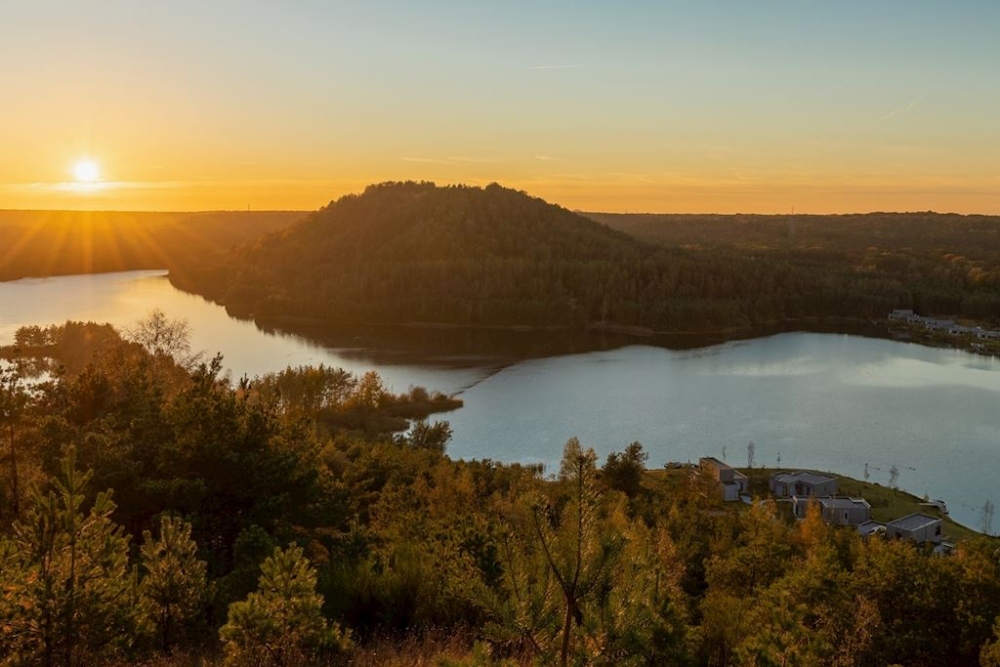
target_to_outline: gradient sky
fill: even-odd
[[[639,212],[860,212],[874,210],[927,210],[1000,213],[1000,1],[890,0],[684,2],[468,0],[261,1],[3,0],[0,18],[0,208],[67,208],[135,210],[313,209],[371,182],[408,179],[484,184],[496,181],[574,209]],[[99,162],[103,179],[96,187],[73,184],[72,164],[84,156]]]

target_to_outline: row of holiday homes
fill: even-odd
[[[892,538],[908,539],[920,543],[942,544],[942,519],[916,513],[884,524],[871,519],[871,505],[862,498],[838,497],[838,482],[836,478],[812,472],[782,472],[773,473],[769,481],[769,492],[774,499],[787,499],[791,504],[793,514],[798,518],[804,518],[811,504],[818,505],[823,519],[830,525],[854,526],[864,536],[879,534]],[[715,457],[704,457],[699,460],[700,469],[711,476],[721,487],[723,501],[738,501],[748,493],[748,477]]]
[[[980,327],[971,327],[958,324],[953,320],[932,318],[918,315],[909,309],[894,309],[887,318],[891,321],[903,322],[912,325],[920,326],[930,331],[944,332],[953,335],[970,335],[982,340],[1000,340],[1000,331],[990,330],[985,330]]]

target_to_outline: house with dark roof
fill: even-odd
[[[831,497],[837,494],[838,484],[836,478],[816,473],[803,471],[794,472],[777,472],[772,475],[769,482],[769,488],[772,495],[779,498],[816,496],[817,497]]]
[[[908,539],[918,543],[930,542],[935,544],[942,541],[942,520],[919,513],[915,513],[890,522],[886,524],[886,536],[890,538]]]
[[[862,538],[866,538],[872,535],[884,535],[886,531],[886,527],[885,524],[873,520],[869,520],[856,526]]]
[[[842,497],[843,498],[806,496],[795,496],[792,500],[793,513],[800,518],[804,518],[811,503],[819,506],[822,517],[827,524],[858,526],[871,520],[871,506],[865,499]]]

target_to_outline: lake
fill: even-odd
[[[983,504],[1000,500],[996,477],[1000,472],[1000,361],[961,351],[841,334],[791,333],[682,350],[639,344],[621,345],[623,339],[579,338],[557,345],[558,333],[504,335],[466,332],[367,328],[329,332],[311,339],[261,330],[254,323],[230,318],[223,308],[173,288],[161,271],[35,279],[0,283],[0,343],[10,343],[18,326],[56,324],[70,319],[130,326],[156,306],[172,318],[186,318],[192,329],[192,347],[210,355],[221,352],[232,377],[251,376],[298,365],[326,363],[358,373],[375,368],[395,392],[417,385],[462,396],[465,407],[437,418],[449,420],[455,433],[447,451],[454,457],[545,463],[554,472],[566,440],[574,435],[604,457],[638,439],[649,454],[649,467],[711,455],[745,466],[748,442],[754,442],[756,465],[804,468],[833,471],[862,479],[867,463],[871,481],[888,484],[891,467],[898,468],[898,485],[916,494],[947,500],[954,519],[978,528]]]

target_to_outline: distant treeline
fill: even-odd
[[[1000,322],[1000,216],[941,214],[930,212],[906,213],[878,213],[834,215],[678,215],[589,213],[585,215],[644,241],[695,252],[708,250],[721,255],[733,255],[785,266],[811,277],[810,288],[823,293],[847,292],[869,306],[875,304],[875,316],[885,316],[881,305],[890,301],[925,314],[951,315]]]
[[[442,323],[479,326],[634,326],[668,332],[750,331],[801,319],[881,319],[894,307],[990,320],[1000,316],[1000,253],[991,242],[1000,226],[998,219],[927,215],[820,218],[592,215],[622,228],[617,230],[502,186],[440,188],[428,183],[388,183],[369,187],[363,194],[346,196],[284,230],[273,232],[209,265],[191,266],[173,276],[175,284],[223,303],[233,312],[267,321],[316,319],[330,322],[377,323]]]
[[[174,268],[183,260],[187,262],[202,261],[207,256],[249,242],[261,234],[287,225],[302,216],[302,212],[221,212],[179,213],[48,211],[22,211],[0,210],[0,280],[14,280],[26,277],[97,273],[128,270]]]

